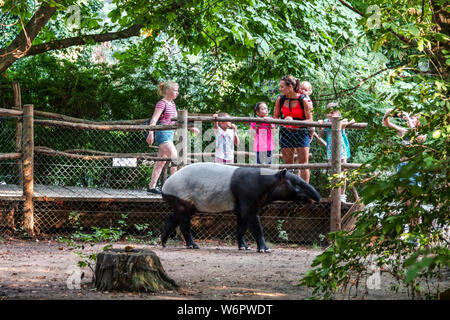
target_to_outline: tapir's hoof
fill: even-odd
[[[161,242],[162,247],[165,248],[166,246],[166,242]]]
[[[199,246],[197,244],[193,244],[191,245],[190,245],[185,246],[189,249],[199,249]]]
[[[271,249],[267,248],[265,249],[258,249],[257,252],[262,253],[271,253]]]

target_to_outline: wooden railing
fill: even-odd
[[[280,125],[300,125],[304,127],[329,127],[332,131],[332,157],[330,163],[288,164],[278,164],[272,165],[241,163],[232,164],[238,166],[263,167],[297,169],[330,169],[333,175],[339,175],[343,169],[351,169],[358,168],[361,164],[351,163],[341,164],[341,155],[342,140],[341,131],[342,126],[340,117],[334,117],[330,123],[321,123],[310,121],[306,121],[271,119],[264,119],[248,117],[238,117],[216,118],[211,116],[193,115],[189,116],[187,110],[179,110],[175,125],[156,125],[152,126],[141,124],[147,119],[102,122],[91,121],[47,112],[35,111],[32,104],[22,105],[20,98],[20,90],[19,83],[14,83],[14,89],[15,105],[13,109],[0,109],[0,116],[16,118],[16,140],[15,153],[0,153],[0,160],[11,159],[17,160],[20,174],[19,180],[23,187],[24,215],[24,228],[30,236],[34,236],[33,189],[34,166],[33,159],[36,153],[54,156],[59,156],[87,160],[98,160],[115,157],[134,158],[158,161],[169,161],[173,159],[160,157],[153,153],[111,153],[92,150],[72,150],[60,151],[40,146],[34,147],[34,123],[41,126],[64,127],[82,130],[133,131],[175,129],[178,134],[177,146],[178,156],[176,165],[183,166],[195,161],[190,157],[201,155],[205,155],[209,153],[188,153],[188,126],[195,122],[208,122],[221,121],[245,123],[255,122],[260,123],[268,123]],[[341,210],[340,187],[334,187],[331,194],[330,231],[341,230]],[[356,123],[347,127],[347,129],[363,129],[367,127],[367,123]],[[35,119],[35,117],[40,117],[48,119]]]

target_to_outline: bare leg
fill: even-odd
[[[177,152],[176,148],[172,142],[171,142],[167,144],[167,148],[168,156],[169,157],[175,162],[177,158]],[[177,172],[177,167],[176,165],[172,165],[170,168],[170,174],[172,175]]]
[[[309,162],[309,147],[304,147],[302,148],[298,148],[296,149],[298,154],[298,163],[301,164],[308,164]],[[310,177],[310,170],[308,169],[304,169],[300,170],[300,177],[304,180],[309,183]]]
[[[284,164],[293,164],[294,162],[294,155],[295,149],[291,148],[283,148],[281,149],[282,155],[282,159],[283,157]]]
[[[158,157],[160,157],[176,159],[176,150],[172,142],[166,142],[168,143],[161,144],[159,147],[158,153]],[[155,187],[160,176],[165,163],[165,161],[157,161],[155,164],[152,174],[151,180],[149,184],[149,188],[155,188]],[[172,174],[176,172],[177,170],[176,166],[172,166],[170,170]]]

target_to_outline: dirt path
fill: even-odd
[[[310,289],[298,286],[299,279],[309,270],[312,261],[322,250],[275,247],[271,254],[261,254],[254,251],[240,251],[233,247],[223,246],[213,246],[204,244],[200,250],[188,250],[181,247],[169,247],[164,249],[159,246],[133,244],[137,248],[145,248],[153,250],[159,257],[167,273],[181,285],[181,290],[159,294],[98,292],[90,284],[92,274],[90,270],[84,269],[85,275],[81,282],[81,289],[69,289],[66,282],[71,273],[70,268],[76,267],[79,258],[71,248],[55,241],[45,241],[35,242],[14,240],[0,243],[0,299],[149,299],[217,299],[224,300],[269,299],[298,300],[307,298],[311,293]],[[386,288],[390,285],[386,283],[382,290],[373,290],[368,298],[373,299],[404,299],[408,297],[404,294],[392,295]],[[84,249],[86,253],[100,252],[105,243]],[[115,243],[114,248],[122,248],[130,243]]]

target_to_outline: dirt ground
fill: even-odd
[[[66,282],[71,273],[71,267],[76,267],[79,257],[75,254],[76,250],[56,241],[2,240],[0,244],[0,300],[36,299],[105,300],[113,299],[130,300],[136,299],[205,300],[262,300],[269,299],[298,300],[308,298],[313,290],[298,286],[299,280],[309,269],[313,258],[321,253],[321,250],[301,247],[292,248],[275,246],[271,253],[259,253],[253,251],[240,251],[233,247],[199,242],[200,250],[188,250],[181,245],[164,248],[155,245],[131,244],[137,248],[146,248],[154,251],[159,257],[167,274],[181,285],[180,291],[168,291],[160,294],[105,292],[97,292],[91,283],[93,273],[87,268],[83,269],[84,274],[80,289],[69,289]],[[409,299],[405,292],[394,294],[389,290],[390,282],[382,279],[382,289],[370,290],[366,299]],[[98,244],[93,247],[87,246],[84,253],[96,253],[101,251],[105,244]],[[114,243],[113,248],[123,248],[131,243]]]

